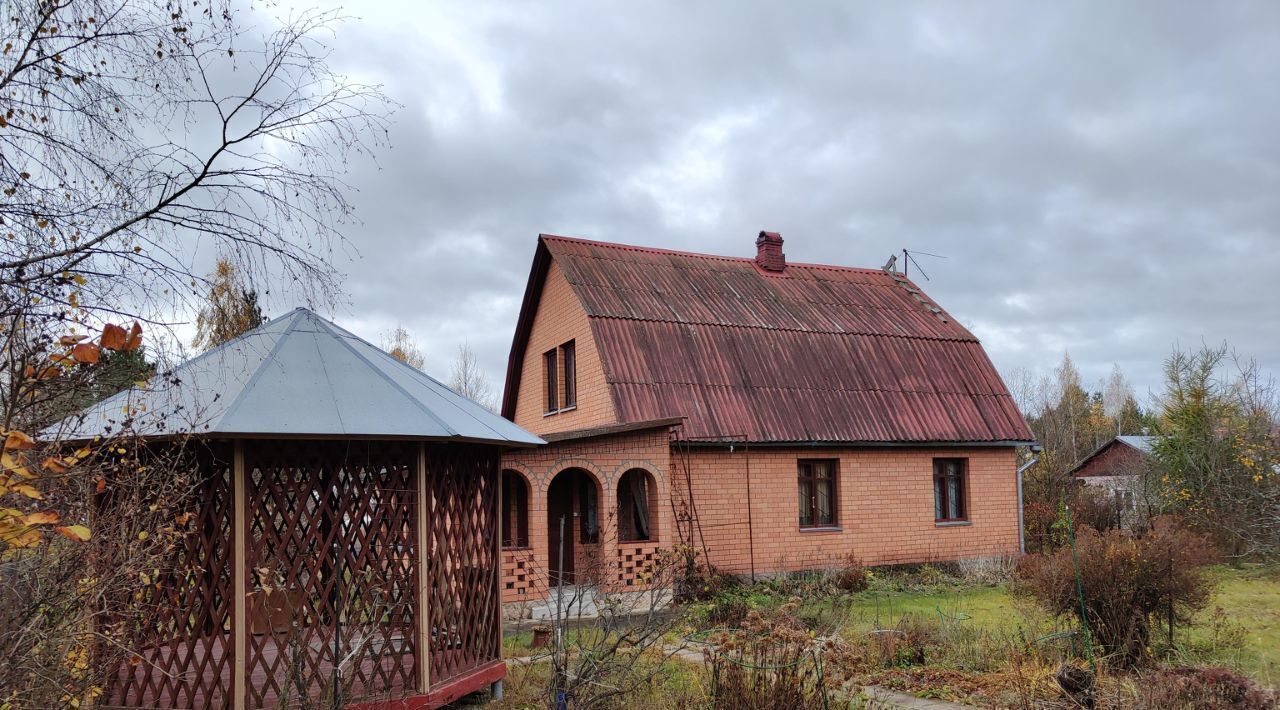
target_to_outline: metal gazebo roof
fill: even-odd
[[[156,376],[148,387],[126,390],[100,402],[45,432],[47,436],[78,440],[118,433],[131,412],[130,433],[153,438],[183,434],[270,437],[401,437],[462,440],[515,445],[544,443],[541,439],[448,388],[440,382],[302,307],[184,363],[165,375]]]

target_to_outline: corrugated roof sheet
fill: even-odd
[[[975,337],[924,296],[914,283],[886,271],[790,263],[782,273],[763,272],[749,259],[660,250],[542,235],[540,246],[559,266],[588,313],[618,414],[623,422],[686,416],[685,434],[693,440],[741,436],[759,442],[988,442],[1029,441],[1033,438],[1006,387]]]
[[[543,444],[540,438],[450,390],[447,386],[306,309],[299,308],[178,366],[172,373],[155,377],[146,389],[132,388],[106,399],[43,433],[48,438],[85,439],[119,432],[127,407],[135,414],[129,431],[142,436],[200,435],[311,436],[354,438],[391,436],[515,444]]]
[[[1155,437],[1147,435],[1122,435],[1116,437],[1116,439],[1144,453],[1151,453],[1155,442]]]

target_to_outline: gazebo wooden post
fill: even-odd
[[[502,572],[502,540],[506,531],[502,530],[503,510],[507,503],[502,496],[502,474],[500,464],[498,470],[493,480],[497,483],[494,487],[494,495],[497,500],[494,510],[495,516],[492,521],[497,533],[493,535],[493,551],[495,563],[492,571],[493,577],[493,590],[498,610],[496,642],[495,654],[497,658],[502,659],[503,637]],[[504,696],[503,680],[499,678],[490,684],[491,696],[493,700],[501,700]]]
[[[237,439],[234,443],[233,468],[233,566],[232,583],[233,613],[232,620],[233,646],[233,689],[232,708],[243,710],[246,702],[247,644],[247,632],[248,624],[246,596],[247,582],[246,556],[247,548],[247,532],[246,503],[247,485],[242,441]]]
[[[416,659],[418,664],[420,693],[427,695],[430,690],[431,630],[430,607],[430,596],[431,590],[428,572],[429,542],[429,520],[427,474],[426,446],[425,442],[419,442],[417,456],[417,538],[418,550],[417,560],[418,570],[417,618],[419,623]]]

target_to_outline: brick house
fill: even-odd
[[[539,238],[510,356],[501,414],[549,441],[545,447],[512,451],[503,457],[504,601],[513,602],[543,597],[549,585],[571,581],[589,558],[616,561],[616,584],[630,584],[656,549],[684,541],[698,546],[721,571],[751,575],[832,566],[852,554],[869,565],[959,559],[1018,552],[1019,514],[1015,446],[1030,444],[1033,436],[978,340],[899,272],[786,262],[779,234],[760,232],[755,259],[697,254],[543,235]]]
[[[1145,469],[1154,464],[1151,455],[1155,440],[1155,436],[1143,435],[1139,436],[1118,436],[1097,449],[1082,460],[1069,472],[1079,484],[1095,486],[1107,491],[1114,499],[1122,521],[1127,523],[1139,519],[1139,502],[1142,498],[1142,484],[1141,475]]]

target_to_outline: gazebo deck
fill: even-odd
[[[222,638],[204,637],[139,652],[139,662],[123,664],[110,678],[108,693],[99,707],[230,708],[233,663],[224,658],[231,647],[232,634],[222,634]],[[431,655],[451,668],[450,676],[432,680],[430,694],[423,694],[417,687],[417,659],[411,647],[393,654],[365,655],[357,669],[349,662],[342,669],[354,681],[343,689],[345,706],[435,707],[486,687],[506,674],[501,661],[471,662],[461,650],[436,649]],[[245,676],[250,699],[246,707],[277,707],[283,703],[297,705],[304,688],[308,699],[331,697],[333,678],[332,654],[319,643],[312,643],[303,669],[290,668],[287,645],[283,647],[269,636],[257,641],[261,663]],[[183,667],[187,670],[167,676],[150,673],[150,667],[168,668]],[[298,688],[299,679],[306,685]]]

